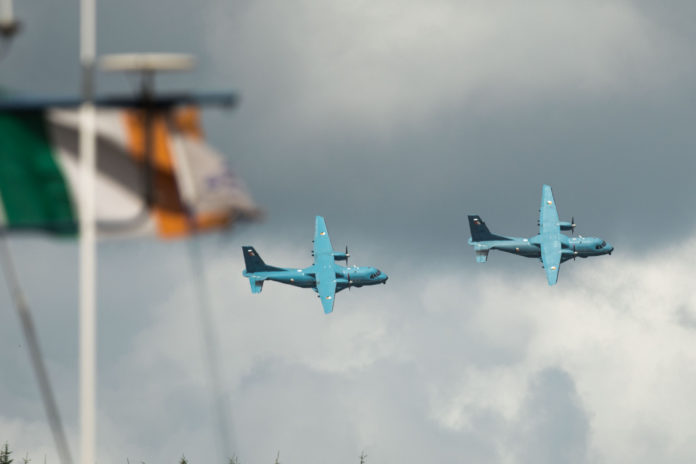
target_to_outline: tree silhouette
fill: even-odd
[[[2,450],[0,450],[0,464],[10,464],[14,461],[10,457],[12,453],[9,449],[8,444],[6,441]]]

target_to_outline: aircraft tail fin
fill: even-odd
[[[246,270],[249,273],[269,271],[278,271],[283,269],[267,265],[261,258],[254,248],[250,246],[242,246],[244,259],[245,260]],[[253,291],[253,284],[252,289]]]
[[[468,217],[471,234],[471,238],[472,242],[478,242],[496,240],[510,240],[509,238],[502,236],[496,235],[491,233],[483,220],[477,215],[469,215]]]

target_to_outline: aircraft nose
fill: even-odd
[[[613,252],[614,248],[613,246],[609,244],[607,247],[607,253],[610,254]]]

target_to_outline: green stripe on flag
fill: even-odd
[[[44,113],[40,111],[15,113],[0,113],[0,195],[4,209],[6,225],[10,229],[27,228],[41,229],[63,234],[74,234],[77,230],[77,221],[66,180],[61,172],[51,146]]]

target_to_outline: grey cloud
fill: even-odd
[[[412,365],[381,361],[349,376],[331,375],[306,368],[301,365],[270,363],[263,365],[245,380],[237,392],[236,409],[241,416],[249,419],[243,422],[236,422],[240,440],[254,461],[261,460],[265,449],[278,447],[288,461],[324,462],[328,460],[351,463],[363,449],[373,460],[388,461],[414,461],[447,459],[457,455],[471,459],[489,461],[497,458],[494,440],[480,431],[473,434],[460,434],[446,429],[435,421],[428,419],[428,392],[423,388],[422,377],[414,373]],[[481,430],[497,431],[501,421],[481,412],[476,418]],[[286,426],[269,428],[267,424],[282,421]]]
[[[560,368],[547,368],[538,373],[533,379],[521,410],[515,438],[517,450],[515,452],[516,462],[555,463],[587,463],[590,423],[574,384],[572,377]]]
[[[212,64],[220,73],[238,79],[248,96],[238,115],[229,121],[240,169],[259,181],[257,194],[268,204],[275,224],[288,223],[324,210],[346,218],[345,228],[369,223],[413,249],[433,235],[451,244],[466,236],[464,213],[479,212],[510,234],[533,234],[540,183],[554,184],[563,215],[576,215],[585,234],[604,234],[621,246],[661,234],[675,237],[678,232],[660,225],[679,217],[683,227],[693,227],[688,199],[694,196],[687,178],[691,165],[690,108],[685,104],[694,86],[689,82],[693,69],[683,37],[674,34],[668,14],[652,15],[635,5],[621,2],[577,4],[548,2],[496,8],[476,2],[420,4],[404,9],[388,1],[370,9],[329,2],[318,8],[304,3],[290,7],[273,2],[237,6],[211,5],[209,47],[235,57]]]
[[[692,329],[696,329],[696,317],[693,310],[687,305],[684,305],[677,308],[676,313],[677,318],[679,323],[683,326]]]
[[[683,3],[671,8],[628,2],[535,2],[521,6],[509,1],[496,7],[484,2],[414,2],[407,9],[390,0],[376,4],[251,2],[207,2],[195,7],[178,1],[163,9],[156,4],[131,1],[101,4],[99,48],[102,52],[142,50],[195,52],[200,58],[200,69],[191,75],[161,77],[160,88],[187,87],[238,88],[243,102],[235,114],[209,113],[206,117],[211,137],[231,158],[269,214],[268,231],[297,227],[315,214],[334,214],[333,226],[350,231],[351,238],[369,228],[422,259],[422,245],[430,240],[456,247],[467,235],[465,213],[477,212],[506,234],[533,235],[540,183],[554,185],[562,215],[577,217],[580,233],[604,236],[621,249],[660,237],[676,238],[683,228],[694,228],[690,199],[696,195],[688,174],[693,170],[691,126],[694,64],[689,51],[694,31],[683,21],[692,6]],[[69,9],[19,5],[28,27],[3,65],[3,85],[28,92],[73,92],[77,78],[75,16]],[[101,90],[131,89],[133,83],[121,76],[100,75]],[[187,24],[184,32],[164,24]]]

